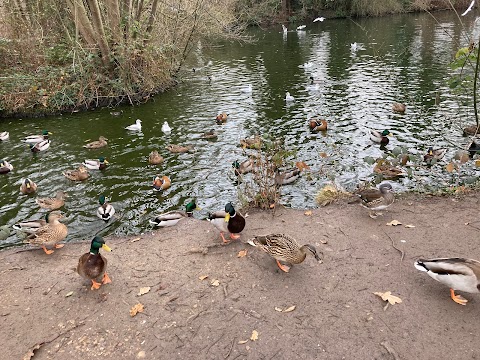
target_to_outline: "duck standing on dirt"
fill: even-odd
[[[245,228],[246,223],[245,219],[241,214],[236,211],[231,202],[230,202],[225,205],[225,211],[219,211],[212,213],[208,213],[208,220],[216,227],[220,230],[220,235],[222,239],[223,243],[227,244],[231,240],[226,240],[223,234],[225,232],[230,233],[230,238],[233,240],[239,239],[240,237],[239,233]]]
[[[429,276],[450,288],[450,293],[452,300],[461,305],[465,305],[468,301],[460,295],[455,295],[455,290],[471,293],[480,293],[480,262],[475,260],[462,258],[437,258],[435,259],[420,259],[415,262],[414,265],[417,269],[428,274]]]
[[[176,225],[179,221],[185,218],[193,216],[193,210],[201,210],[196,204],[195,199],[186,204],[186,211],[172,211],[158,215],[153,220],[149,220],[150,224],[159,227],[167,227]]]
[[[111,248],[106,245],[102,237],[98,236],[95,236],[91,243],[90,251],[82,255],[79,259],[77,267],[77,273],[84,278],[91,280],[92,283],[91,290],[99,289],[102,284],[112,283],[106,271],[107,263],[107,259],[98,252],[101,248],[110,252]]]
[[[273,257],[276,261],[278,267],[284,272],[288,272],[293,264],[301,264],[305,259],[307,254],[313,255],[317,261],[321,261],[316,249],[313,245],[308,244],[301,246],[298,243],[293,237],[285,234],[270,234],[263,236],[256,236],[248,241],[249,244],[253,246],[258,247]],[[288,265],[283,265],[280,261],[287,263]]]
[[[62,248],[65,244],[57,244],[64,240],[68,234],[68,229],[66,225],[60,223],[59,219],[63,218],[63,215],[59,211],[54,211],[48,215],[48,223],[41,227],[36,231],[25,239],[23,243],[28,243],[34,245],[40,245],[47,255],[53,254],[54,250],[47,250],[46,246],[58,248]]]
[[[374,189],[370,189],[358,192],[357,195],[360,197],[362,206],[370,210],[370,217],[375,218],[377,214],[374,212],[383,210],[389,207],[394,201],[394,197],[393,190],[392,186],[388,183],[382,183],[378,190]]]

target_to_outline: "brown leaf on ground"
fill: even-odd
[[[237,344],[244,344],[248,342],[248,340],[242,340],[237,342],[239,343]]]
[[[310,168],[306,163],[302,161],[297,161],[299,162],[295,162],[297,163],[295,164],[298,169],[302,171],[305,170],[309,170]]]
[[[247,251],[248,250],[244,249],[240,251],[239,252],[237,255],[237,257],[241,258],[246,256],[247,255]]]
[[[44,343],[40,343],[35,345],[24,355],[24,356],[22,360],[29,360],[35,355],[34,351],[40,349],[40,348],[43,344]]]
[[[310,210],[308,210],[304,212],[304,215],[309,216],[310,216],[312,215],[312,211]]]
[[[210,282],[211,286],[218,287],[220,283],[219,284],[219,280],[215,279],[216,280],[212,280],[211,284]]]
[[[285,312],[291,312],[295,310],[296,306],[294,305],[293,305],[289,307],[282,311]]]
[[[403,224],[399,221],[397,220],[393,220],[390,222],[385,224],[388,226],[396,226],[401,225]]]
[[[415,226],[411,224],[407,224],[406,226],[405,224],[405,228],[415,228]]]
[[[454,171],[455,170],[455,166],[452,162],[446,165],[446,171],[450,173]]]
[[[250,340],[254,341],[258,340],[258,337],[259,333],[255,330],[253,330],[251,335]]]
[[[140,313],[144,311],[144,305],[140,303],[135,304],[130,310],[130,316],[133,317],[137,315],[137,313]]]
[[[139,237],[133,239],[129,242],[133,243],[142,239]]]
[[[324,152],[320,152],[319,155],[320,157],[325,158],[329,156]]]
[[[139,293],[136,295],[139,296],[146,294],[150,291],[150,287],[143,287],[139,289]]]
[[[204,280],[209,277],[207,276],[209,275],[201,275],[203,276],[199,276],[199,280]]]
[[[75,292],[72,291],[68,292],[65,296],[65,297],[69,297],[73,295],[73,293]]]
[[[402,303],[402,300],[398,297],[391,294],[391,291],[388,291],[384,293],[380,292],[374,292],[374,294],[382,298],[382,300],[387,301],[392,305],[396,304],[397,303]]]

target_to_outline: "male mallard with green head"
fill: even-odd
[[[35,143],[30,143],[29,145],[31,152],[35,153],[38,152],[44,151],[48,149],[50,145],[50,140],[48,139]]]
[[[53,250],[47,250],[46,246],[58,248],[62,248],[64,245],[58,243],[64,240],[68,234],[68,229],[66,225],[60,223],[59,219],[63,218],[63,215],[59,211],[54,211],[48,215],[48,223],[41,227],[36,231],[28,236],[24,241],[24,243],[28,243],[34,245],[40,245],[46,254],[49,255],[53,253]]]
[[[245,227],[246,223],[245,219],[241,214],[236,211],[231,202],[230,202],[225,205],[225,211],[219,211],[212,213],[208,213],[208,220],[216,227],[220,230],[220,235],[224,243],[226,244],[230,242],[230,240],[226,240],[223,234],[225,232],[230,233],[230,237],[233,241],[241,237],[239,234]]]
[[[65,203],[65,199],[67,195],[65,192],[61,191],[57,191],[56,196],[53,198],[38,198],[36,199],[36,203],[42,208],[51,210],[55,210],[61,208]]]
[[[91,280],[92,283],[91,290],[99,289],[101,285],[111,283],[111,280],[106,272],[107,260],[104,256],[100,254],[99,250],[103,249],[110,252],[111,248],[106,245],[102,237],[96,235],[91,242],[90,251],[82,255],[79,259],[77,267],[77,273],[84,278]]]
[[[193,216],[193,210],[201,210],[196,204],[195,200],[192,200],[186,204],[186,211],[172,211],[158,215],[153,220],[149,220],[150,224],[151,224],[157,227],[167,227],[176,225],[179,221],[185,218]]]
[[[48,140],[50,135],[53,133],[46,131],[48,130],[43,130],[42,135],[34,135],[26,136],[22,141],[26,143],[36,143],[40,142],[44,140]]]
[[[99,203],[100,205],[97,210],[97,217],[105,221],[109,221],[115,213],[115,209],[114,208],[111,204],[107,202],[106,198],[103,194],[99,196]]]
[[[434,259],[420,259],[415,262],[414,265],[417,269],[428,274],[429,276],[450,288],[450,293],[452,300],[461,305],[465,305],[468,301],[460,295],[455,295],[455,290],[471,293],[476,293],[480,292],[480,262],[475,260],[462,258],[438,258]]]
[[[285,234],[270,234],[263,236],[256,236],[248,241],[249,244],[253,246],[258,247],[273,257],[276,261],[278,267],[284,272],[288,272],[293,264],[301,264],[305,259],[307,254],[313,255],[317,261],[321,261],[316,249],[313,245],[308,244],[300,246],[296,240],[290,236]],[[283,265],[280,261],[281,261],[290,265]]]
[[[234,170],[235,175],[238,176],[242,174],[245,174],[253,171],[254,166],[254,162],[253,159],[249,159],[240,163],[238,160],[232,163],[232,167]]]
[[[373,142],[378,143],[383,145],[387,145],[389,142],[389,138],[387,137],[392,135],[391,134],[389,130],[384,130],[381,132],[380,132],[376,130],[371,130],[370,133],[370,138]]]
[[[107,165],[109,162],[102,156],[97,159],[88,159],[84,160],[83,164],[87,169],[94,170],[102,170],[106,169]]]
[[[48,223],[49,219],[49,217],[52,213],[53,212],[48,212],[43,218],[34,220],[28,220],[22,221],[17,223],[12,226],[13,229],[16,230],[17,236],[22,239],[26,238],[27,236],[32,234],[34,233],[39,229]]]
[[[108,145],[107,142],[108,139],[103,136],[101,136],[100,135],[99,140],[88,143],[82,146],[85,148],[90,149],[96,149],[104,147]]]
[[[37,190],[37,186],[33,181],[28,178],[27,178],[23,180],[20,187],[20,192],[24,194],[32,194],[36,192]]]

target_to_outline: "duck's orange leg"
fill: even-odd
[[[232,240],[236,240],[240,238],[240,234],[236,234],[230,233],[230,237]]]
[[[66,244],[56,244],[53,246],[57,249],[63,248],[65,245]]]
[[[107,273],[108,272],[104,272],[103,278],[102,280],[102,284],[107,284],[112,282]]]
[[[53,250],[49,250],[44,246],[42,246],[42,248],[47,255],[49,255],[53,253],[55,251]]]
[[[469,301],[468,300],[464,298],[460,295],[456,294],[455,293],[453,289],[450,289],[450,293],[452,300],[461,305],[467,305],[465,304]]]
[[[101,284],[92,279],[91,278],[92,283],[91,290],[98,289],[100,288]]]
[[[224,244],[226,244],[230,243],[230,240],[225,239],[223,232],[220,232],[220,235]]]
[[[289,272],[290,268],[289,266],[281,264],[278,259],[277,261],[276,259],[277,266],[283,271],[287,273]]]

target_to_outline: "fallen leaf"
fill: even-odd
[[[137,313],[140,313],[144,311],[144,305],[140,303],[135,304],[130,310],[130,316],[133,317],[137,315]]]
[[[73,293],[75,292],[71,291],[69,292],[64,296],[66,297],[70,297],[72,294],[73,296]]]
[[[452,162],[446,165],[446,171],[450,173],[454,171],[455,167],[455,166]]]
[[[246,249],[239,251],[239,253],[237,255],[237,257],[241,258],[246,256],[247,254],[247,250]]]
[[[325,158],[329,156],[324,152],[320,152],[319,155],[320,157]]]
[[[282,309],[278,307],[273,308],[275,309],[275,311],[279,312],[283,312],[283,309]]]
[[[273,203],[269,205],[270,210],[271,209],[274,209],[275,207],[275,203]]]
[[[133,239],[129,242],[133,243],[140,240],[142,238],[138,237]]]
[[[310,210],[306,210],[308,211],[305,211],[304,215],[309,216],[313,215],[312,214],[312,211]]]
[[[407,224],[406,226],[405,224],[405,228],[415,228],[415,226],[411,224]]]
[[[395,226],[402,225],[402,223],[397,220],[393,220],[385,225],[390,226]]]
[[[284,312],[291,312],[295,310],[296,306],[294,305],[289,307],[286,309],[282,311]]]
[[[251,335],[250,340],[254,341],[258,340],[258,335],[259,335],[257,331],[255,330],[253,330]]]
[[[150,287],[146,286],[148,287],[143,287],[139,289],[139,293],[136,295],[139,296],[146,294],[150,291]]]
[[[220,283],[219,284],[219,280],[212,280],[211,285],[217,287],[218,287]]]
[[[463,164],[469,161],[469,156],[468,152],[466,153],[462,153],[462,154],[459,159],[461,164]]]
[[[45,343],[43,342],[35,345],[25,354],[22,360],[30,360],[35,354],[35,350],[41,349],[39,348]]]
[[[209,277],[207,276],[209,275],[201,275],[203,276],[199,276],[199,280],[204,280]]]
[[[384,293],[378,292],[374,292],[374,294],[382,298],[382,300],[387,301],[392,305],[396,304],[397,303],[402,303],[402,300],[398,297],[391,294],[391,291],[388,291]]]
[[[297,162],[296,161],[296,166],[299,170],[303,171],[304,170],[309,170],[310,168],[305,162],[301,161]]]
[[[242,340],[237,343],[239,344],[244,344],[248,342],[248,340]]]

